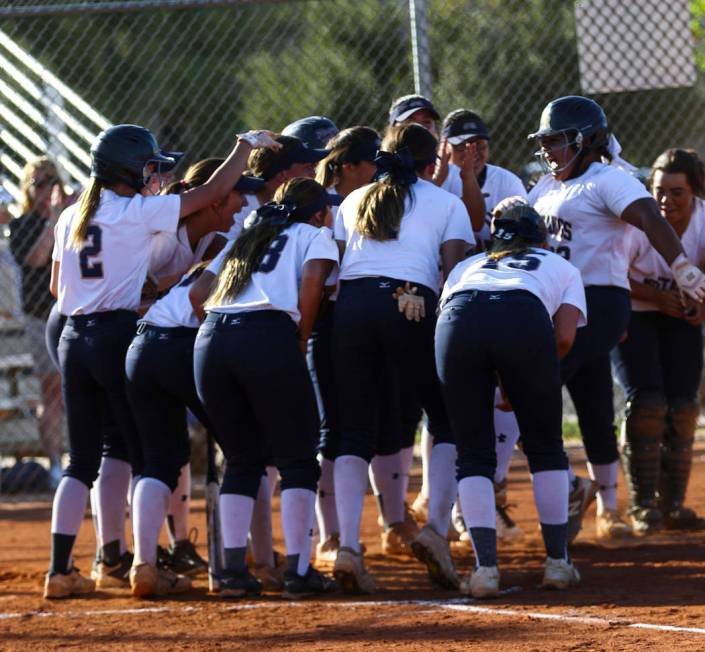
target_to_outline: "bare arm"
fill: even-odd
[[[325,283],[331,272],[334,264],[332,260],[322,259],[314,259],[306,262],[303,268],[302,277],[299,293],[299,308],[301,315],[299,326],[299,340],[302,352],[306,352],[306,346],[319,310]]]
[[[562,304],[553,317],[554,330],[558,355],[559,359],[564,358],[570,350],[574,342],[577,328],[577,324],[581,314],[577,307],[570,304]]]
[[[679,255],[684,253],[682,245],[680,240],[671,226],[661,215],[655,200],[651,198],[643,198],[633,202],[622,212],[621,219],[645,232],[651,244],[670,266]]]
[[[60,261],[54,261],[51,271],[50,284],[50,292],[55,299],[58,298],[58,285],[60,269]]]
[[[210,293],[212,285],[216,277],[212,272],[204,271],[195,282],[189,291],[189,299],[193,308],[194,313],[201,323],[205,318],[205,310],[202,308]]]
[[[440,252],[443,276],[444,282],[456,264],[465,258],[470,245],[464,240],[455,239],[449,240],[441,244]]]
[[[486,210],[485,205],[484,196],[477,180],[474,169],[475,151],[475,144],[471,143],[466,146],[462,165],[460,171],[460,176],[462,183],[462,199],[467,209],[470,219],[472,225],[473,231],[479,231],[484,227]]]
[[[662,290],[630,279],[631,292],[632,298],[650,302],[656,305],[659,311],[672,317],[680,318],[684,318],[684,313],[682,301],[678,290]]]

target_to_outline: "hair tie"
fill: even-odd
[[[389,178],[392,182],[407,185],[411,185],[417,182],[418,178],[416,172],[415,162],[407,146],[400,148],[395,152],[378,151],[374,161],[377,166],[378,171],[376,177],[377,181]]]
[[[270,202],[263,205],[256,210],[255,215],[249,226],[251,228],[259,225],[265,222],[273,226],[281,226],[287,224],[291,215],[296,209],[296,204],[287,200],[285,200],[280,203],[274,202]]]

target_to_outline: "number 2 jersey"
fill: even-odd
[[[72,224],[78,213],[78,204],[68,207],[61,215],[55,228],[55,241],[52,260],[60,262],[58,293],[58,308],[60,313],[67,316],[123,309],[136,310],[139,305],[141,292],[148,270],[152,241],[156,233],[163,231],[176,233],[182,200],[178,194],[144,197],[139,194],[129,197],[120,196],[109,190],[103,190],[98,208],[91,219],[84,245],[77,250],[70,245],[69,238]]]
[[[614,286],[629,289],[628,274],[629,263],[626,251],[625,237],[628,225],[620,219],[621,214],[633,202],[651,196],[639,181],[623,170],[606,164],[594,162],[581,176],[563,182],[555,180],[551,175],[543,176],[529,194],[528,201],[543,218],[548,232],[548,243],[551,249],[568,260],[580,270],[585,286]]]
[[[497,260],[490,259],[485,252],[469,258],[455,266],[449,275],[443,290],[441,301],[441,306],[455,293],[472,290],[498,292],[512,290],[522,290],[527,291],[539,298],[552,318],[562,304],[569,304],[578,308],[582,315],[578,322],[578,326],[584,326],[587,322],[587,312],[585,294],[579,271],[562,257],[547,250],[538,248],[532,248],[524,253],[516,256],[508,255]]]
[[[298,301],[303,268],[307,261],[316,259],[331,260],[337,265],[339,257],[337,246],[333,240],[331,230],[325,227],[320,228],[304,223],[295,223],[286,227],[272,242],[246,287],[235,297],[216,307],[208,307],[209,311],[221,313],[232,313],[268,310],[277,310],[285,312],[298,324],[300,317]],[[233,241],[224,248],[208,267],[207,271],[217,275],[221,271],[226,257],[236,241]]]
[[[627,253],[630,262],[629,275],[631,280],[662,290],[673,290],[677,289],[670,267],[658,252],[653,248],[644,232],[633,227],[629,229],[626,241]],[[690,221],[681,238],[682,245],[686,255],[693,264],[702,269],[705,267],[705,200],[696,197]],[[653,303],[635,298],[632,294],[632,310],[639,311],[658,311],[658,307]]]

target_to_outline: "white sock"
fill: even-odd
[[[226,493],[220,495],[219,506],[223,543],[223,548],[246,548],[247,540],[255,501],[251,497],[242,495]]]
[[[457,452],[455,444],[440,443],[433,446],[430,459],[429,470],[429,487],[430,491],[428,513],[428,524],[444,537],[447,533],[450,523],[451,510],[457,495],[456,466]]]
[[[89,494],[92,517],[95,532],[96,546],[96,557],[98,557],[103,544],[100,534],[101,530],[99,523],[99,511],[97,505],[97,496],[95,490],[95,484],[90,490]]]
[[[267,466],[265,470],[266,470],[267,479],[270,492],[270,498],[273,497],[276,489],[279,478],[279,474],[278,469],[274,466]]]
[[[77,536],[85,513],[89,492],[88,487],[82,482],[72,477],[63,476],[58,486],[54,496],[52,511],[51,533]]]
[[[617,489],[618,469],[619,461],[612,462],[614,463],[599,465],[594,465],[588,462],[587,465],[590,477],[599,484],[597,495],[597,513],[601,514],[606,510],[617,510]]]
[[[171,493],[169,487],[160,480],[150,477],[144,477],[139,480],[134,490],[132,511],[133,515],[134,564],[145,563],[155,566],[157,559],[157,545],[162,524],[166,516]]]
[[[320,533],[320,539],[323,543],[333,534],[339,535],[340,530],[335,502],[334,475],[334,461],[322,457],[320,461],[321,475],[319,481],[317,498],[316,503],[316,510],[318,525]]]
[[[494,489],[493,482],[484,476],[470,476],[462,479],[458,485],[458,489],[463,516],[468,530],[475,527],[496,529],[496,519]]]
[[[253,560],[256,565],[266,565],[274,568],[274,559],[272,535],[272,509],[270,487],[267,476],[262,476],[256,500],[254,502],[250,526],[250,541]]]
[[[494,423],[496,438],[495,449],[496,447],[497,463],[494,480],[497,483],[504,481],[507,475],[515,447],[520,435],[519,427],[514,412],[506,412],[496,409],[494,411]]]
[[[364,459],[356,456],[346,455],[336,458],[334,475],[336,507],[340,523],[341,547],[348,547],[358,552],[360,551],[360,524],[367,484],[367,474],[368,464]]]
[[[116,540],[120,540],[120,553],[122,554],[126,551],[125,528],[127,495],[130,488],[131,474],[131,467],[129,463],[113,458],[103,457],[101,463],[98,477],[94,485],[97,499],[98,519],[102,544],[104,546]]]
[[[188,531],[190,507],[191,481],[191,475],[190,462],[181,468],[179,477],[176,489],[171,494],[167,513],[171,518],[173,530],[173,537],[171,527],[167,528],[172,545],[188,538]]]
[[[311,551],[311,532],[314,518],[315,504],[315,493],[307,489],[299,488],[282,490],[281,497],[281,519],[287,553],[287,556],[298,555],[298,562],[297,573],[301,576],[305,575],[308,570]]]
[[[433,444],[433,435],[429,432],[426,424],[424,424],[421,433],[420,448],[422,467],[422,484],[420,493],[424,498],[428,499],[430,495],[430,472]]]
[[[128,499],[129,517],[131,525],[134,533],[134,514],[133,508],[134,502],[134,495],[136,487],[142,476],[133,476],[131,480],[128,495]],[[134,534],[133,535],[133,543],[134,541]]]
[[[413,456],[414,446],[402,448],[400,452],[401,459],[402,479],[402,493],[405,502],[408,491],[409,477],[410,470],[413,462]]]
[[[540,523],[551,525],[562,525],[568,522],[568,506],[569,480],[567,471],[557,470],[537,472],[532,476],[534,497]]]
[[[402,522],[404,518],[404,489],[402,459],[401,452],[390,455],[376,455],[372,460],[370,466],[370,477],[374,479],[374,486],[379,494],[383,512],[382,516],[386,526]]]

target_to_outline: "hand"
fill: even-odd
[[[460,169],[460,176],[462,180],[470,176],[475,177],[476,146],[476,142],[467,142],[462,154]]]
[[[705,305],[686,297],[684,301],[683,313],[682,317],[685,321],[693,326],[700,326],[705,319]]]
[[[275,140],[273,132],[265,130],[252,130],[238,135],[238,141],[243,141],[250,145],[253,149],[264,148],[268,148],[277,151],[282,148],[282,144]]]
[[[664,290],[662,291],[658,291],[655,301],[659,311],[669,316],[676,318],[684,318],[684,311],[683,304],[680,293],[676,290]]]
[[[425,317],[425,303],[424,298],[416,294],[418,289],[416,286],[411,287],[409,282],[406,282],[404,288],[398,287],[392,295],[398,302],[399,313],[403,313],[407,320],[419,322]]]
[[[448,173],[451,148],[445,137],[441,141],[433,177],[433,183],[440,187],[446,180]]]
[[[529,204],[523,197],[519,196],[512,196],[504,199],[496,205],[493,211],[493,217],[497,218],[500,217],[503,212],[514,206],[522,204],[527,205]]]
[[[679,288],[683,293],[701,303],[705,297],[705,275],[686,258],[685,254],[681,253],[671,264],[671,269],[675,280]]]

